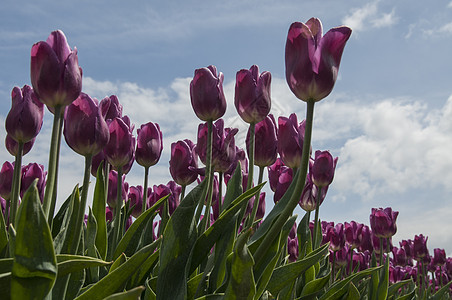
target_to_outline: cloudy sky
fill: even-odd
[[[336,176],[321,210],[321,218],[338,222],[354,220],[368,224],[371,207],[390,207],[400,212],[395,243],[421,233],[428,236],[428,248],[443,248],[452,256],[452,198],[452,82],[450,72],[452,68],[452,1],[436,1],[434,6],[421,1],[363,1],[359,0],[327,1],[235,1],[139,1],[100,0],[60,1],[58,5],[49,0],[32,3],[20,1],[3,1],[0,17],[0,138],[5,140],[4,121],[10,107],[12,87],[30,84],[29,69],[31,45],[46,38],[53,29],[63,30],[71,47],[77,47],[83,74],[83,91],[99,99],[115,93],[136,127],[150,121],[159,123],[163,132],[165,148],[160,163],[150,171],[150,185],[164,183],[169,180],[168,163],[171,143],[184,138],[195,139],[198,122],[190,106],[189,85],[195,69],[213,64],[224,74],[228,108],[224,118],[227,126],[240,128],[236,143],[243,143],[246,126],[237,115],[233,104],[235,77],[237,71],[255,64],[272,73],[272,113],[276,116],[287,116],[294,111],[303,120],[306,106],[292,95],[284,79],[284,50],[287,31],[293,21],[305,21],[314,16],[322,20],[325,32],[332,27],[345,24],[354,30],[345,48],[336,86],[330,96],[315,105],[313,150],[329,150],[339,158]],[[72,152],[63,142],[60,175],[59,200],[63,200],[82,178],[83,158]],[[24,157],[24,163],[37,162],[47,165],[52,115],[46,111],[45,123],[32,151]],[[142,184],[142,169],[136,164],[126,179],[133,185]],[[0,162],[13,159],[2,146],[0,150]],[[269,196],[266,205],[271,206],[272,200]]]

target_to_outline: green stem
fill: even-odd
[[[81,196],[81,200],[78,212],[77,213],[77,221],[74,236],[74,242],[70,250],[70,254],[76,254],[78,249],[81,237],[81,233],[83,226],[85,211],[89,186],[89,181],[91,173],[91,169],[92,155],[86,155],[85,158],[85,165],[83,182]]]
[[[288,203],[267,233],[253,256],[254,256],[256,264],[262,259],[276,237],[278,237],[283,226],[292,213],[295,208],[298,204],[303,189],[305,184],[309,160],[313,122],[314,108],[315,101],[310,99],[307,103],[306,119],[305,136],[303,144],[302,157],[301,165],[299,169],[299,174],[294,191]]]
[[[335,268],[336,252],[338,251],[333,251],[332,265],[332,269],[331,276],[332,274],[331,280],[331,284],[334,283],[335,279]]]
[[[149,168],[147,165],[145,168],[144,181],[143,190],[142,207],[142,212],[143,214],[146,210],[147,197],[148,181]]]
[[[249,221],[245,229],[245,231],[249,229],[254,223],[257,214],[260,198],[260,191],[259,191],[254,198],[253,206],[251,215],[249,219],[247,220]],[[260,166],[259,171],[259,173],[258,184],[262,183],[264,170],[264,167]]]
[[[185,197],[186,185],[182,185],[181,188],[180,201],[181,203],[184,198]]]
[[[222,199],[223,201],[222,193],[223,177],[223,172],[219,172],[219,191],[218,196],[219,194],[218,203],[218,211],[220,215],[222,211]]]
[[[10,216],[11,223],[15,227],[16,227],[15,223],[15,219],[18,206],[19,194],[20,194],[21,178],[22,156],[24,142],[18,142],[18,151],[15,160],[13,175],[13,180],[11,196],[11,206],[10,211],[11,209]],[[7,227],[9,227],[9,220],[7,220],[8,224],[7,223]]]
[[[115,217],[113,221],[113,234],[112,249],[111,253],[113,254],[116,247],[117,243],[119,240],[120,231],[121,223],[121,218],[122,196],[122,167],[118,167],[117,172],[117,195],[115,211]]]
[[[255,147],[255,123],[250,123],[249,130],[250,128],[250,142],[248,151],[249,155],[249,162],[248,175],[247,186],[246,190],[252,189],[251,188],[253,184],[254,165]]]
[[[58,175],[59,157],[60,150],[61,146],[61,140],[63,123],[63,119],[62,119],[59,125],[59,131],[57,144],[57,148],[56,165],[57,167],[55,171],[55,177],[51,204],[50,211],[49,215],[52,216],[54,215],[57,198]],[[52,229],[53,221],[53,216],[50,221],[49,225]],[[62,111],[62,117],[64,117],[64,111]]]
[[[208,192],[212,187],[211,186],[211,179],[210,181],[212,165],[211,167],[212,155],[212,133],[213,121],[212,120],[208,121],[207,120],[208,129],[206,156],[206,171],[204,180],[207,180],[207,185],[203,191],[199,201],[195,217],[195,219],[197,222],[200,218],[204,204],[204,202],[207,196]]]
[[[318,187],[318,191],[316,199],[315,219],[314,222],[314,234],[313,241],[314,239],[313,245],[313,249],[316,249],[317,247],[317,231],[319,224],[319,215],[320,203],[321,197],[322,187]]]
[[[380,250],[379,265],[381,266],[383,263],[383,257],[384,249],[383,251],[384,246],[383,242],[383,238],[380,237],[379,239],[380,245]]]
[[[350,248],[350,262],[349,275],[351,275],[353,271],[353,255],[354,253],[353,248]]]
[[[59,106],[55,107],[51,140],[49,158],[47,180],[43,202],[43,209],[48,219],[48,223],[52,225],[53,214],[50,214],[50,208],[56,205],[51,203],[57,198],[53,198],[54,189],[56,174],[58,166],[59,144],[61,132],[62,115],[63,107]]]

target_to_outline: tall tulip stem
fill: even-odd
[[[7,217],[7,229],[9,226],[9,221],[10,220],[14,227],[15,225],[15,220],[18,204],[21,182],[21,175],[22,155],[24,142],[18,142],[18,150],[15,159],[14,169],[13,174],[13,180],[11,196],[11,204],[10,211],[9,220]]]
[[[145,168],[144,180],[143,191],[142,208],[142,212],[143,214],[146,210],[147,196],[148,182],[149,168],[147,165]]]
[[[298,204],[300,198],[305,184],[309,160],[312,131],[313,124],[314,108],[315,101],[312,99],[307,102],[305,136],[303,144],[301,164],[298,170],[299,174],[294,191],[288,203],[267,233],[253,256],[255,260],[256,264],[263,258],[267,250],[270,249],[271,244],[276,237],[278,237],[283,226],[292,213],[295,208]]]
[[[52,204],[56,198],[53,197],[55,181],[58,166],[59,144],[61,133],[61,124],[63,121],[62,106],[56,106],[54,109],[54,116],[52,132],[50,148],[49,157],[48,169],[47,182],[43,202],[43,209],[48,219],[49,225],[52,224],[53,214],[50,213],[51,207],[55,207],[55,203]]]
[[[112,249],[111,253],[114,253],[114,249],[116,248],[117,243],[119,240],[120,231],[121,223],[121,217],[122,195],[122,167],[118,167],[117,170],[117,195],[115,211],[115,215],[113,232],[113,236]]]
[[[247,188],[245,189],[249,190],[252,187],[253,183],[254,166],[255,148],[255,123],[251,123],[249,127],[250,129],[250,142],[248,151],[249,155],[249,164],[248,173]]]

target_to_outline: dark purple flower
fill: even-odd
[[[68,44],[65,36],[63,32],[59,30],[51,33],[46,42],[42,41],[34,44],[31,50],[31,81],[34,91],[38,96],[41,102],[48,106],[50,109],[59,106],[63,107],[68,105],[78,97],[82,89],[82,70],[78,64],[77,49],[72,50]]]
[[[425,235],[421,234],[419,235],[415,235],[415,237],[413,243],[413,257],[418,261],[422,260],[424,257],[428,257],[429,256],[429,252],[427,248],[427,243],[428,237],[424,237],[424,236]]]
[[[82,92],[79,97],[68,106],[65,112],[64,121],[64,128],[63,132],[67,143],[74,151],[83,156],[92,156],[97,154],[105,147],[109,140],[110,136],[109,128],[98,106],[97,100]]]
[[[259,200],[258,205],[256,216],[256,220],[262,219],[264,217],[265,211],[265,198],[266,194],[265,192],[261,192],[259,196]],[[250,199],[248,203],[245,215],[249,215],[252,212],[254,204],[254,197]]]
[[[135,154],[135,158],[138,164],[144,167],[149,167],[155,165],[159,161],[163,147],[162,133],[158,124],[156,123],[148,122],[148,123],[141,125],[140,129],[137,130],[137,145]]]
[[[217,172],[227,172],[236,159],[236,149],[234,137],[239,130],[236,128],[224,128],[224,123],[223,119],[219,119],[212,126],[213,135],[212,142],[212,162],[213,170]],[[206,154],[208,129],[207,122],[198,126],[198,136],[197,140],[196,151],[202,161],[205,165],[207,156]]]
[[[98,168],[99,167],[101,162],[103,162],[103,166],[108,163],[106,159],[105,155],[103,151],[100,151],[96,156],[95,154],[92,158],[91,169],[91,174],[95,177],[97,176],[97,172]]]
[[[343,248],[345,245],[344,225],[342,223],[338,223],[335,227],[330,227],[330,228],[327,233],[327,239],[329,240],[330,244],[330,249],[333,251],[337,251]]]
[[[278,139],[277,148],[281,158],[285,165],[291,168],[297,168],[301,165],[301,160],[304,137],[305,131],[305,121],[302,121],[299,125],[295,114],[291,114],[289,118],[283,117],[278,117]]]
[[[253,65],[249,70],[243,69],[237,72],[236,76],[235,95],[235,106],[240,117],[246,122],[255,124],[263,120],[267,116],[270,111],[271,105],[270,87],[271,81],[271,73],[266,71],[261,74],[259,73],[259,69],[257,65]]]
[[[392,242],[392,237],[389,238],[389,250],[388,247],[387,238],[379,238],[381,237],[376,236],[372,230],[372,236],[371,234],[373,248],[375,252],[375,253],[379,254],[384,253],[388,253],[392,251],[393,247]],[[381,247],[380,242],[381,239],[382,239],[383,243],[383,247]]]
[[[14,169],[14,163],[11,163],[7,161],[5,161],[2,166],[1,170],[0,171],[0,196],[6,199],[9,199],[10,197],[12,186],[13,177]]]
[[[18,150],[19,152],[18,146],[18,142],[17,142],[8,134],[7,133],[5,140],[5,144],[6,148],[11,155],[16,156],[18,155]],[[28,142],[24,143],[23,147],[22,156],[26,155],[31,149],[32,148],[35,141],[35,138],[34,138]]]
[[[113,212],[107,205],[106,210],[106,220],[107,222],[111,222],[113,219]]]
[[[401,248],[393,247],[392,251],[393,255],[393,264],[399,266],[406,266],[407,264],[407,256],[404,248]]]
[[[349,263],[350,257],[350,251],[354,251],[351,249],[346,245],[345,244],[342,248],[335,250],[331,250],[330,248],[330,262],[332,262],[334,256],[336,267],[340,268],[345,266]]]
[[[190,84],[190,94],[192,107],[197,117],[203,121],[213,121],[223,116],[226,110],[226,101],[223,90],[223,84],[224,76],[221,72],[217,75],[217,70],[215,66],[211,65],[206,68],[195,69],[194,77]]]
[[[375,209],[377,208],[372,208],[370,218],[370,225],[372,229],[373,234],[378,237],[384,238],[388,238],[393,236],[397,232],[396,220],[399,213],[400,212],[394,211],[393,212],[391,207],[384,208],[386,209],[381,208]]]
[[[115,170],[111,170],[109,174],[108,185],[107,202],[109,206],[113,209],[116,209],[117,197],[118,174]],[[125,182],[125,175],[123,175],[122,178],[122,182],[121,197],[123,201],[128,198],[127,197],[129,189],[129,186],[127,182]]]
[[[21,172],[22,174],[21,180],[20,197],[23,198],[23,196],[35,179],[38,179],[37,186],[38,192],[42,204],[43,199],[46,181],[46,177],[47,173],[44,169],[44,166],[36,163],[31,163],[26,166],[22,166]]]
[[[288,242],[287,249],[289,256],[289,262],[295,262],[297,259],[299,254],[298,239],[299,238],[292,238],[294,239],[288,238]]]
[[[127,200],[129,204],[129,208],[134,207],[131,213],[133,217],[137,218],[141,215],[142,211],[143,195],[143,187],[139,185],[137,186],[130,186],[127,197]]]
[[[154,185],[151,193],[148,199],[148,207],[152,207],[158,200],[165,196],[170,195],[167,201],[169,210],[169,215],[173,215],[172,214],[179,204],[179,198],[181,191],[181,187],[177,185],[174,181],[169,181],[166,185],[162,184],[158,185]],[[159,209],[159,213],[162,218],[163,214],[162,212],[163,208],[163,204]]]
[[[434,250],[434,256],[432,262],[435,266],[441,266],[445,264],[446,262],[446,254],[444,249],[436,248]]]
[[[368,268],[369,266],[370,254],[367,250],[365,253],[361,252],[354,252],[353,257],[353,268],[354,270],[359,263],[359,267],[358,270],[361,271],[362,271]],[[350,250],[353,251],[355,250]]]
[[[127,120],[129,119],[124,117],[122,118],[117,118],[113,119],[109,125],[110,138],[109,141],[105,147],[104,152],[108,161],[115,169],[126,166],[132,162],[134,158],[135,143],[135,139],[132,134],[133,128],[130,127],[130,121]]]
[[[336,166],[338,158],[333,158],[329,151],[316,151],[314,159],[312,166],[310,164],[310,172],[313,183],[318,187],[322,187],[323,188],[331,184],[333,180]]]
[[[276,123],[274,118],[272,114],[270,114],[261,121],[255,125],[255,149],[254,164],[261,167],[268,166],[274,164],[277,158],[277,132]],[[249,157],[250,130],[248,130],[246,141],[246,148]]]
[[[275,192],[279,179],[280,175],[284,169],[289,167],[285,166],[281,159],[282,158],[277,158],[277,159],[274,164],[270,165],[268,168],[268,172],[269,184],[272,191]]]
[[[240,162],[242,173],[243,174],[248,174],[248,160],[245,153],[245,150],[236,146],[236,156],[231,165],[229,169],[224,173],[225,182],[227,185],[227,182],[233,174],[234,173],[238,163]]]
[[[364,224],[358,223],[354,221],[349,222],[351,223],[344,222],[345,231],[344,229],[347,244],[353,249],[358,248],[360,247],[362,240],[362,231]]]
[[[283,167],[279,170],[281,170],[280,176],[279,176],[274,195],[274,202],[277,203],[283,196],[286,192],[290,185],[293,179],[293,170],[287,167]]]
[[[350,28],[343,26],[334,28],[330,30],[322,37],[322,25],[319,19],[312,18],[305,23],[296,22],[291,25],[288,33],[285,52],[286,74],[286,80],[291,90],[299,100],[307,101],[311,100],[318,101],[326,97],[332,90],[338,75],[338,72],[342,54],[344,47],[352,32]]]
[[[300,207],[306,211],[313,211],[316,209],[317,205],[317,199],[319,191],[318,187],[312,183],[311,176],[308,174],[306,181],[299,203]],[[327,193],[328,187],[324,187],[326,188],[321,189],[321,195],[319,201],[320,206],[323,202],[325,198]]]
[[[195,149],[195,145],[191,140],[185,139],[171,144],[171,157],[169,163],[170,167],[169,167],[171,176],[176,183],[182,186],[188,185],[192,183],[197,179],[198,175],[197,171],[198,165],[198,158]]]
[[[413,258],[413,241],[410,239],[406,240],[402,240],[401,242],[399,242],[400,247],[404,249],[408,260],[412,260]]]
[[[22,89],[18,87],[14,87],[11,94],[12,100],[12,105],[5,121],[5,127],[9,136],[18,142],[26,143],[34,139],[38,134],[42,127],[44,111],[43,104],[40,102],[30,86],[24,85]]]
[[[367,251],[372,252],[373,250],[372,237],[372,233],[368,225],[363,225],[362,232],[361,230],[362,238],[361,243],[358,249],[359,249],[360,252],[364,252]]]
[[[100,108],[102,112],[102,114],[106,120],[112,120],[116,118],[117,117],[121,118],[123,109],[122,105],[120,104],[118,99],[116,95],[111,95],[110,97],[106,97],[102,99],[99,105]]]

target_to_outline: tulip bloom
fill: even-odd
[[[68,107],[65,112],[64,121],[64,127],[63,134],[68,145],[77,153],[84,156],[92,156],[98,154],[105,146],[109,142],[110,135],[108,126],[101,113],[96,99],[93,99],[88,95],[82,92],[79,97],[72,103]]]
[[[337,157],[333,159],[333,156],[327,151],[316,151],[314,160],[312,166],[310,164],[310,172],[312,179],[312,181],[317,187],[322,188],[326,187],[332,183],[336,166],[338,158]]]
[[[109,125],[110,139],[104,149],[104,152],[109,163],[115,168],[127,166],[124,169],[130,169],[129,165],[133,161],[134,157],[135,143],[135,139],[132,134],[133,128],[130,127],[130,122],[128,118],[122,117],[124,118],[117,118],[113,119]],[[127,173],[126,170],[124,170],[124,173]]]
[[[140,129],[137,130],[137,145],[135,154],[135,158],[138,164],[144,167],[149,167],[155,165],[159,161],[163,147],[162,133],[158,124],[156,123],[148,122],[148,123],[141,125]]]
[[[223,116],[226,110],[226,101],[223,90],[223,84],[224,76],[221,72],[217,75],[217,70],[215,66],[211,65],[206,68],[195,69],[194,77],[190,84],[190,94],[192,107],[197,117],[203,121],[213,121]]]
[[[22,166],[21,172],[22,172],[21,182],[20,195],[22,199],[23,196],[35,179],[38,179],[37,185],[38,193],[40,197],[41,203],[42,203],[44,195],[44,191],[46,182],[46,177],[47,173],[44,169],[44,166],[36,163],[31,163],[26,166]]]
[[[102,99],[99,105],[100,108],[102,112],[102,114],[106,120],[112,120],[117,117],[121,118],[123,109],[122,105],[120,104],[118,99],[116,95],[111,95],[110,97],[106,97]]]
[[[354,222],[356,221],[351,221],[350,223],[346,222],[344,224],[346,241],[351,248],[353,249],[358,248],[361,246],[362,238],[362,230],[364,225],[360,223]]]
[[[181,186],[176,185],[174,181],[169,181],[166,185],[162,184],[158,185],[154,185],[153,192],[149,194],[148,201],[148,207],[152,207],[157,201],[165,196],[170,195],[167,201],[168,203],[168,212],[170,216],[180,203],[179,198],[181,191]],[[159,214],[162,218],[163,215],[163,203],[159,210]]]
[[[322,37],[322,25],[319,19],[312,18],[305,23],[295,22],[290,27],[288,33],[285,52],[286,78],[288,85],[297,98],[304,101],[318,101],[329,95],[332,90],[338,75],[339,66],[344,47],[352,32],[350,28],[343,26],[334,28],[330,30]]]
[[[396,220],[399,212],[391,210],[393,209],[389,207],[384,209],[380,208],[376,209],[377,208],[372,208],[370,219],[370,224],[374,235],[380,238],[389,238],[393,236],[397,231]]]
[[[131,213],[133,217],[137,218],[141,215],[142,211],[143,199],[143,187],[139,185],[137,186],[131,186],[128,193],[127,200],[129,204],[129,208],[134,207]]]
[[[38,134],[42,127],[44,111],[43,104],[40,102],[30,86],[26,85],[21,89],[18,87],[14,87],[11,94],[12,100],[12,105],[5,121],[5,127],[9,136],[18,142],[26,143],[34,139]]]
[[[333,251],[337,251],[345,247],[345,241],[344,226],[342,223],[338,223],[335,227],[330,227],[330,228],[327,233],[327,239],[330,243],[330,249]]]
[[[316,209],[317,205],[317,199],[319,191],[318,187],[312,183],[312,180],[310,174],[308,174],[304,188],[302,192],[301,198],[299,202],[300,207],[304,210],[307,211],[313,211]],[[319,201],[320,206],[323,202],[325,198],[327,193],[328,187],[326,187],[321,189],[321,193]]]
[[[7,161],[5,161],[2,166],[1,170],[0,171],[0,196],[6,199],[9,199],[10,197],[12,185],[14,168],[14,164]]]
[[[433,265],[437,266],[441,266],[445,264],[446,262],[446,254],[444,249],[436,248],[434,250],[434,256],[432,261]]]
[[[282,170],[282,169],[287,168],[282,161],[281,158],[277,158],[277,159],[274,164],[270,165],[267,169],[268,169],[268,174],[269,184],[272,191],[275,192],[279,179],[280,174],[281,176]]]
[[[198,166],[197,159],[197,155],[195,151],[195,144],[191,141],[185,138],[185,140],[176,142],[171,144],[171,157],[169,163],[170,167],[169,167],[171,176],[176,183],[182,186],[188,185],[192,183],[197,179],[198,175],[197,170]]]
[[[63,32],[59,30],[51,33],[46,41],[39,42],[33,45],[31,51],[31,82],[34,90],[41,101],[51,109],[57,106],[63,107],[68,105],[78,97],[82,88],[82,70],[78,64],[77,49],[72,50],[68,44],[65,36]]]
[[[261,121],[255,125],[255,146],[254,165],[262,167],[271,165],[276,162],[277,156],[277,134],[276,123],[274,118],[272,114],[270,114]],[[250,132],[250,128],[247,133],[246,142],[247,152],[249,157]]]
[[[270,111],[271,105],[270,89],[271,79],[271,73],[266,71],[259,75],[259,66],[253,65],[249,70],[243,69],[237,72],[236,76],[235,95],[235,106],[239,115],[245,122],[250,124],[253,123],[255,124],[261,121],[267,116]]]
[[[115,209],[117,202],[117,196],[118,174],[115,170],[111,170],[109,174],[108,183],[107,202],[109,207],[113,209]],[[129,185],[125,180],[125,175],[123,175],[121,181],[121,199],[123,200],[127,199],[127,197],[129,190]]]
[[[369,227],[370,226],[364,225],[362,229],[362,238],[361,243],[358,249],[359,249],[360,252],[364,252],[367,251],[372,252],[373,250],[372,237],[372,233]]]
[[[415,235],[415,237],[413,243],[413,257],[418,261],[422,260],[424,258],[429,256],[429,252],[427,247],[427,243],[428,237],[423,237],[425,236],[421,234],[419,235]]]
[[[303,144],[305,132],[305,120],[298,124],[297,118],[296,114],[292,113],[289,118],[283,117],[278,117],[278,139],[277,148],[281,158],[285,165],[291,168],[297,168],[300,166],[301,162]]]

